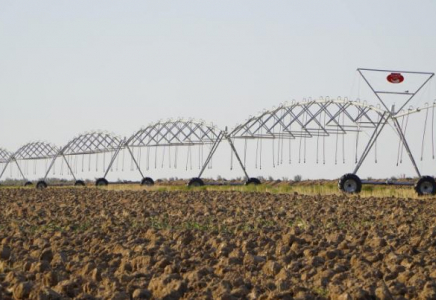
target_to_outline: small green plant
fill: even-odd
[[[322,297],[327,298],[329,294],[328,290],[324,288],[320,287],[317,287],[313,289],[313,292],[319,296]]]
[[[141,228],[144,228],[145,227],[145,223],[143,221],[137,222],[139,221],[132,221],[130,224],[131,228],[137,229]]]
[[[347,225],[347,224],[343,222],[339,222],[337,225],[339,229],[344,230],[342,229],[346,229]]]
[[[308,227],[308,222],[303,219],[300,217],[298,217],[295,221],[294,225],[303,229],[307,229]]]
[[[197,230],[206,231],[210,229],[210,228],[209,224],[203,224],[198,222],[192,221],[186,221],[183,226],[185,229],[192,230]]]
[[[257,221],[256,227],[259,229],[272,227],[276,225],[276,222],[272,221],[273,220],[262,219],[261,220],[260,219],[258,223]]]
[[[81,224],[77,224],[73,225],[73,230],[76,231],[83,232],[87,230],[92,227],[92,225],[90,221],[87,221],[83,222],[79,223]]]
[[[168,220],[167,216],[163,216],[165,217],[162,219],[153,216],[149,218],[150,227],[157,229],[170,229],[171,227]]]

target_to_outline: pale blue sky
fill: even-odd
[[[338,1],[58,1],[0,1],[0,146],[12,151],[31,140],[47,140],[61,146],[78,133],[93,129],[109,130],[126,137],[144,125],[157,120],[178,116],[199,118],[213,122],[222,128],[230,127],[265,108],[269,108],[286,100],[325,96],[351,96],[356,67],[369,67],[427,71],[436,71],[436,1]],[[392,169],[393,176],[399,171]],[[331,175],[329,168],[325,174]]]

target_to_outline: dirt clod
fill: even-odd
[[[146,193],[131,191],[109,191],[97,189],[59,189],[39,191],[24,189],[0,189],[0,299],[96,299],[345,299],[436,299],[435,228],[436,202],[431,198],[417,200],[388,197],[382,199],[340,195],[318,196],[222,191],[150,191]]]
[[[28,298],[32,289],[32,284],[29,282],[24,282],[16,285],[13,290],[13,297],[16,299],[24,299]]]
[[[151,294],[148,290],[144,289],[137,289],[133,292],[132,297],[134,299],[149,299],[151,298]]]
[[[164,276],[154,278],[150,281],[149,288],[152,292],[154,296],[164,299],[178,299],[183,296],[186,291],[186,283],[177,276],[167,275],[162,275]]]

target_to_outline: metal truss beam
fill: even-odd
[[[15,153],[9,155],[9,159],[6,161],[6,165],[0,175],[0,180],[3,175],[6,169],[7,165],[11,164],[11,163],[15,162],[20,173],[24,180],[27,180],[19,165],[17,161],[24,160],[33,160],[46,159],[50,159],[56,156],[59,151],[57,147],[51,144],[46,142],[37,141],[26,144],[18,149]]]
[[[229,134],[231,138],[239,139],[250,138],[286,138],[294,139],[298,137],[312,138],[318,136],[328,136],[332,134],[344,134],[351,132],[359,131],[365,128],[375,128],[380,118],[383,114],[383,110],[357,101],[321,99],[322,100],[312,100],[300,102],[295,102],[290,105],[282,105],[272,110],[266,111],[258,116],[252,117],[242,124],[235,127]]]
[[[111,133],[100,131],[94,131],[81,134],[74,138],[54,156],[45,174],[44,180],[46,180],[57,158],[62,157],[66,163],[75,181],[76,179],[73,169],[70,165],[66,156],[99,154],[102,153],[115,152],[110,161],[109,168],[105,169],[104,177],[106,176],[111,167],[116,156],[119,152],[121,147],[123,147],[125,141],[121,138]]]
[[[201,121],[187,120],[179,119],[177,120],[172,120],[162,121],[152,124],[151,124],[135,133],[127,140],[126,145],[130,147],[143,147],[166,146],[184,146],[202,144],[213,144],[218,137],[220,130],[214,126]]]
[[[199,176],[200,178],[213,156],[221,141],[225,138],[227,139],[227,134],[212,124],[207,124],[203,121],[187,120],[181,119],[171,120],[161,121],[151,124],[146,127],[141,129],[128,138],[124,146],[129,152],[141,176],[144,177],[144,173],[141,169],[140,165],[135,158],[133,153],[132,148],[145,147],[162,147],[202,145],[212,145],[208,155],[200,170]],[[230,143],[233,151],[235,151],[234,146]],[[244,173],[247,174],[244,167],[243,169]]]

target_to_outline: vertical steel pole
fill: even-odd
[[[139,165],[136,160],[133,153],[128,145],[126,145],[126,147],[128,150],[134,162],[137,167],[139,172],[142,177],[143,179],[144,177],[144,176],[141,170]]]
[[[355,175],[360,168],[366,158],[383,129],[386,124],[387,124],[390,117],[391,116],[387,116],[384,120],[386,113],[384,113],[381,118],[374,131],[357,164],[353,172]]]
[[[402,131],[397,119],[395,117],[391,119],[393,119],[395,128],[399,135],[400,135],[400,139],[402,142],[414,167],[418,177],[421,177],[421,175],[418,167],[412,154],[406,139]]]
[[[77,180],[71,167],[68,162],[68,161],[64,155],[62,153],[61,155],[64,159],[66,163],[66,164],[70,171],[72,175],[74,180],[77,181]]]
[[[53,159],[50,164],[44,177],[44,180],[45,182],[48,176],[50,171],[59,155],[58,153],[57,155],[53,157]]]
[[[213,145],[211,150],[209,153],[207,158],[202,167],[198,176],[198,178],[202,178],[201,177],[206,168],[213,156],[215,152],[223,138],[224,134],[225,133],[221,132],[220,133],[217,138],[217,139]]]
[[[234,153],[245,175],[247,181],[249,178],[249,176],[246,170],[246,169],[243,164],[235,147],[229,136],[226,136],[226,138],[228,141],[232,150]]]
[[[0,179],[1,179],[6,170],[8,165],[9,165],[10,160],[8,160],[5,165],[5,166],[0,175]]]
[[[14,159],[15,162],[18,168],[18,169],[24,180],[24,181],[28,181],[27,180],[22,171],[16,159]]]
[[[400,139],[404,146],[413,165],[418,176],[421,177],[421,175],[412,153],[407,142],[406,138],[396,117],[396,116],[412,99],[428,82],[434,75],[434,73],[428,73],[430,76],[425,81],[412,95],[400,108],[396,113],[393,107],[390,111],[381,98],[368,81],[365,77],[361,71],[362,69],[358,69],[358,71],[364,80],[378,99],[383,105],[386,109],[387,113],[390,113],[388,118],[392,119],[395,129],[399,135]],[[406,73],[427,74],[427,73],[415,72],[404,72]],[[385,70],[375,70],[367,69],[367,71],[380,71],[384,72]],[[356,167],[356,173],[361,164]],[[370,147],[367,151],[369,152]],[[373,140],[372,144],[375,142]],[[365,156],[368,154],[366,152]],[[378,136],[379,132],[377,135]]]
[[[115,161],[116,158],[121,150],[121,149],[125,143],[126,142],[122,141],[117,149],[114,154],[103,177],[103,178],[107,178],[105,177],[107,176],[110,169]]]

